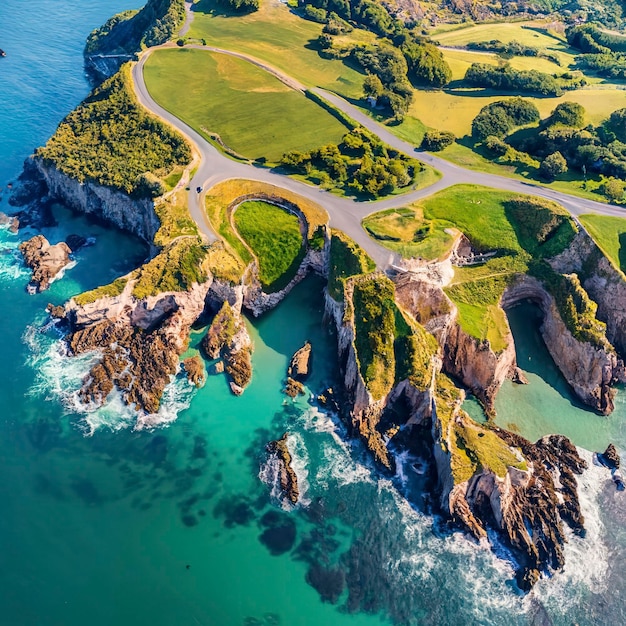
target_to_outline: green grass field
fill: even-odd
[[[153,98],[161,105],[208,138],[208,133],[217,133],[229,148],[246,157],[254,159],[264,157],[270,162],[277,162],[284,153],[293,150],[310,150],[326,143],[339,142],[347,128],[326,111],[300,93],[289,88],[270,74],[246,61],[227,55],[192,49],[168,49],[154,52],[146,63],[144,73],[146,84]]]
[[[580,221],[598,245],[617,268],[626,273],[626,218],[599,215],[595,214],[587,214],[579,217]]]
[[[319,86],[349,97],[361,97],[364,75],[340,61],[323,59],[311,45],[322,32],[322,25],[303,19],[292,13],[288,6],[268,0],[262,2],[259,11],[247,15],[229,16],[218,8],[214,0],[201,0],[194,5],[194,20],[188,36],[206,40],[209,45],[246,53],[266,61],[308,86]]]
[[[259,278],[265,290],[270,292],[277,291],[285,287],[295,274],[304,256],[305,250],[298,217],[272,204],[260,201],[249,201],[241,204],[234,213],[233,218],[235,227],[242,238],[249,245],[259,263]]]
[[[564,209],[554,204],[509,192],[504,192],[473,185],[457,185],[444,190],[420,202],[405,208],[388,210],[368,216],[363,222],[365,228],[378,243],[407,257],[421,257],[428,260],[438,259],[449,252],[460,230],[478,251],[499,251],[497,256],[480,265],[455,268],[454,278],[446,291],[459,310],[459,321],[465,332],[480,339],[488,339],[496,352],[506,347],[509,334],[505,315],[498,305],[501,294],[512,277],[516,274],[527,270],[531,254],[538,258],[558,253],[569,243],[574,235],[574,228]],[[552,234],[545,242],[537,240],[537,233],[545,229]],[[518,206],[513,201],[520,198],[529,204]]]

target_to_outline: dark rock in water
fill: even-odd
[[[243,496],[235,496],[228,498],[224,498],[218,503],[214,509],[213,514],[215,518],[224,517],[224,527],[231,528],[238,526],[247,526],[254,520],[255,514],[247,499]]]
[[[65,319],[66,315],[65,308],[61,305],[54,305],[49,303],[46,308],[47,312],[49,313],[51,317],[58,319]]]
[[[294,521],[287,515],[272,511],[264,515],[261,519],[261,525],[267,527],[259,537],[260,542],[263,543],[273,556],[278,556],[291,550],[295,544],[296,538],[296,526]]]
[[[283,390],[285,394],[292,398],[294,398],[305,393],[303,384],[300,382],[288,376],[286,383],[284,390]]]
[[[606,467],[611,470],[617,470],[620,466],[620,457],[614,445],[611,442],[606,449],[604,453],[597,453],[597,457],[600,462]]]
[[[282,497],[293,504],[298,503],[299,493],[297,476],[291,465],[292,459],[287,442],[289,433],[285,433],[281,439],[267,443],[267,449],[270,454],[276,458],[279,464],[279,477]]]
[[[31,268],[33,272],[30,284],[33,286],[35,291],[42,291],[47,289],[50,284],[63,268],[69,264],[71,250],[63,241],[52,246],[45,237],[41,235],[37,235],[27,241],[20,244],[19,249],[22,253],[26,265]]]
[[[66,238],[65,242],[70,248],[72,253],[74,253],[81,248],[86,245],[87,241],[86,238],[76,234],[71,234]]]
[[[190,527],[197,526],[198,522],[195,516],[191,514],[186,514],[181,517],[182,521],[185,526]]]
[[[310,374],[311,368],[311,364],[312,348],[311,344],[308,340],[301,349],[296,351],[291,360],[287,370],[288,377],[298,381],[303,381],[307,379]]]
[[[329,388],[321,394],[317,396],[317,402],[324,408],[326,408],[334,412],[339,413],[340,409],[338,401],[333,389]]]
[[[615,485],[616,485],[616,489],[621,492],[625,490],[626,486],[619,472],[615,471],[614,470],[612,477],[612,479]]]
[[[523,372],[519,367],[515,367],[513,372],[512,381],[517,384],[521,384],[525,385],[530,383]]]
[[[524,568],[523,570],[519,570],[516,577],[516,581],[518,586],[521,590],[528,593],[540,578],[540,573],[537,569],[531,568]]]
[[[337,602],[343,591],[345,586],[345,575],[342,569],[338,568],[327,568],[321,565],[317,564],[310,567],[306,575],[306,582],[310,585],[319,593],[323,602],[328,602],[334,604]]]
[[[6,57],[6,52],[2,49],[0,49],[0,57]]]

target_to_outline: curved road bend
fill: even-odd
[[[357,202],[351,199],[339,198],[323,190],[257,166],[232,160],[224,155],[202,136],[174,115],[157,104],[150,95],[144,82],[143,69],[145,62],[155,47],[145,52],[133,69],[133,77],[136,94],[142,105],[175,127],[195,144],[201,157],[201,164],[190,184],[189,206],[192,217],[211,242],[217,239],[204,210],[204,193],[196,194],[196,187],[209,188],[219,182],[233,178],[245,178],[265,182],[288,189],[318,203],[328,211],[331,225],[345,232],[367,251],[381,268],[388,266],[394,255],[371,239],[361,226],[362,219],[372,212],[404,205],[428,196],[452,185],[464,183],[476,184],[514,192],[537,195],[560,203],[574,215],[590,212],[622,217],[626,215],[623,208],[573,196],[534,184],[504,177],[465,169],[428,153],[420,152],[416,157],[442,172],[442,178],[427,188],[373,202]],[[414,146],[390,133],[387,129],[338,96],[321,89],[312,90],[377,135],[385,142],[408,155],[416,156]],[[278,70],[249,55],[208,46],[191,46],[195,48],[231,55],[251,62],[270,73],[292,88],[299,89],[302,85]]]

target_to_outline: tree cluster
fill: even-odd
[[[483,51],[493,52],[505,57],[522,56],[544,58],[560,65],[560,60],[557,55],[546,51],[534,46],[530,46],[514,40],[506,43],[496,39],[483,42],[471,42],[466,45],[468,49]]]
[[[490,137],[502,138],[515,128],[521,126],[539,121],[540,115],[536,106],[531,102],[518,97],[507,100],[497,101],[483,107],[472,123],[472,135],[480,141]]]
[[[499,67],[488,64],[478,63],[473,63],[467,71],[465,77],[465,81],[474,86],[506,91],[510,91],[537,94],[543,96],[561,96],[564,90],[572,90],[586,85],[586,78],[569,73],[557,76],[534,70],[517,70],[512,67],[508,63]]]
[[[250,13],[258,10],[260,5],[260,0],[218,0],[219,4],[234,11],[238,13]]]
[[[421,168],[421,164],[384,145],[379,139],[361,127],[357,127],[345,135],[339,145],[330,144],[306,153],[295,151],[284,154],[280,164],[290,171],[305,175],[310,179],[325,185],[338,187],[352,193],[374,198],[391,193],[395,188],[408,186]]]
[[[112,187],[139,197],[154,197],[162,194],[164,188],[158,177],[166,174],[178,165],[186,165],[191,159],[191,151],[184,138],[167,125],[147,113],[136,101],[131,85],[130,68],[127,64],[115,75],[93,91],[88,98],[66,117],[44,147],[38,149],[35,154],[53,165],[63,173],[81,182],[92,181],[97,184]]]
[[[456,138],[454,134],[448,131],[429,130],[425,134],[421,144],[421,148],[428,151],[440,151],[453,144]]]

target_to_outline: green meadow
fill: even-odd
[[[348,129],[337,119],[299,92],[289,88],[272,75],[247,61],[232,56],[195,49],[165,49],[154,52],[145,64],[144,74],[147,86],[153,99],[209,139],[211,133],[217,134],[228,148],[238,154],[251,159],[265,158],[269,162],[278,162],[283,154],[292,150],[307,151],[327,143],[338,143]]]

